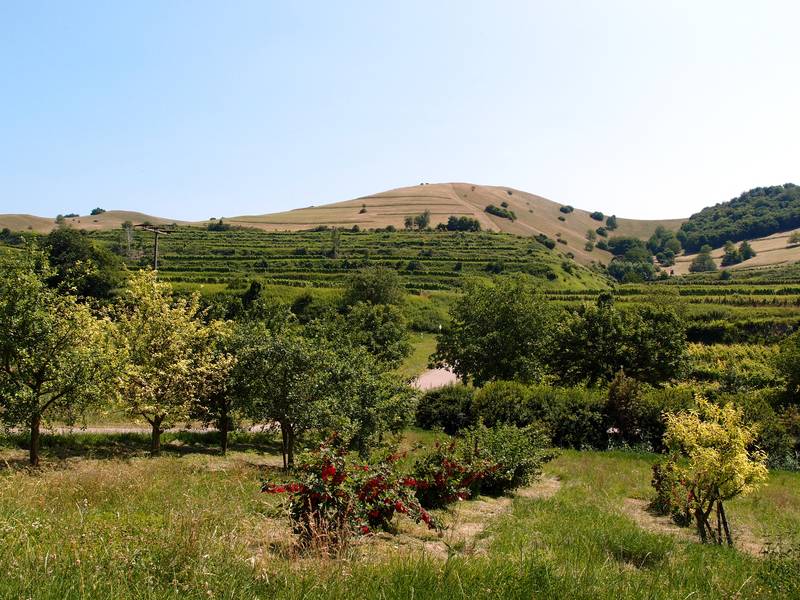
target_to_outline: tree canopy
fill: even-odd
[[[45,257],[33,250],[0,257],[0,373],[0,419],[8,425],[28,427],[30,432],[30,463],[37,466],[39,460],[39,433],[43,417],[56,410],[69,420],[86,407],[101,400],[115,371],[116,362],[108,341],[109,321],[94,316],[88,306],[78,302],[75,296],[62,293],[47,286],[45,280],[52,274]]]
[[[703,246],[721,247],[728,240],[735,242],[770,235],[777,232],[786,231],[800,227],[800,187],[790,184],[754,188],[727,202],[708,207],[693,215],[681,227],[676,235],[687,252],[697,252]]]

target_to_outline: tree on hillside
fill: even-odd
[[[414,217],[414,224],[419,230],[423,230],[428,228],[430,224],[430,219],[431,215],[430,210],[426,209],[424,212]]]
[[[122,264],[118,257],[104,247],[95,245],[85,234],[68,227],[58,227],[42,239],[42,247],[47,254],[54,271],[48,278],[48,284],[82,296],[89,296],[99,298],[108,298],[112,291],[121,281],[120,273]]]
[[[698,397],[697,409],[676,414],[667,414],[664,441],[670,455],[668,461],[655,466],[653,483],[658,495],[656,503],[665,512],[686,516],[694,520],[701,541],[734,546],[724,505],[728,500],[754,492],[767,479],[766,454],[758,450],[750,450],[756,439],[756,430],[744,422],[742,411],[733,405],[718,406]],[[712,527],[712,515],[716,522]]]
[[[86,407],[103,399],[114,374],[114,362],[107,335],[108,322],[94,317],[87,306],[78,303],[74,296],[58,293],[47,286],[44,280],[52,274],[43,256],[27,250],[24,254],[3,256],[0,261],[0,419],[8,425],[28,427],[30,434],[29,461],[34,466],[39,464],[40,427],[45,416],[56,411],[67,420]]]
[[[689,271],[693,273],[702,272],[709,272],[717,270],[717,266],[712,257],[711,256],[711,247],[705,244],[700,250],[699,254],[694,258],[689,267]]]
[[[742,257],[735,245],[731,241],[727,241],[724,246],[724,252],[723,257],[721,261],[721,266],[730,266],[742,262]]]
[[[450,367],[465,382],[472,380],[477,386],[495,379],[518,379],[524,381],[536,381],[542,377],[555,313],[551,305],[538,295],[530,281],[521,275],[492,281],[473,280],[466,283],[463,293],[450,309],[452,323],[450,329],[438,336],[435,360],[442,366]]]
[[[738,252],[741,257],[742,261],[748,260],[756,256],[756,252],[747,241],[742,241],[739,246]]]
[[[364,302],[374,304],[398,304],[402,301],[404,292],[400,278],[396,271],[381,266],[362,269],[350,276],[346,284],[343,302],[345,306],[351,306],[359,302]]]
[[[658,384],[674,378],[680,371],[686,350],[685,326],[675,311],[670,306],[643,306],[621,311],[616,307],[610,294],[602,294],[595,305],[585,305],[570,313],[558,322],[549,358],[549,368],[561,383],[569,385],[587,384],[592,385],[607,383],[622,369],[629,376],[643,382]]]
[[[155,271],[140,271],[130,281],[116,308],[116,340],[124,365],[118,391],[119,397],[130,414],[144,418],[152,427],[151,455],[159,455],[161,434],[169,427],[188,419],[196,399],[202,397],[215,382],[225,377],[233,362],[232,357],[226,354],[214,352],[214,341],[224,324],[219,322],[204,323],[199,312],[199,299],[197,295],[173,299],[169,284],[157,281]]]

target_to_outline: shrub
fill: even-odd
[[[548,450],[549,440],[541,428],[532,426],[521,428],[511,425],[500,425],[490,429],[481,423],[464,434],[463,443],[467,449],[472,449],[471,463],[474,471],[482,474],[479,481],[479,492],[490,495],[499,495],[529,484],[540,475],[543,463],[553,458],[554,454]]]
[[[529,388],[522,384],[514,381],[495,381],[486,385],[475,392],[472,402],[472,411],[476,419],[480,418],[490,427],[500,424],[512,424],[520,426],[531,424],[531,418],[527,411],[526,401]]]
[[[597,221],[603,221],[604,217],[603,213],[599,211],[595,211],[590,214],[591,218]]]
[[[559,208],[560,212],[567,214],[571,213],[575,210],[572,206],[568,205],[564,205]]]
[[[436,443],[435,448],[417,460],[414,465],[412,478],[416,487],[416,495],[421,505],[426,508],[441,508],[459,499],[468,499],[478,492],[481,473],[473,471],[463,455],[463,445],[456,440],[452,440],[446,444]]]
[[[661,471],[666,474],[673,470],[675,476],[666,477],[673,485],[671,496],[677,497],[680,503],[670,509],[688,512],[694,519],[701,541],[734,546],[723,503],[738,496],[749,494],[758,488],[767,479],[766,456],[761,450],[750,450],[756,437],[754,428],[743,423],[742,411],[730,404],[720,407],[698,397],[696,410],[666,416],[667,425],[664,441],[671,454]],[[716,517],[715,527],[711,524],[712,514]],[[668,498],[662,490],[661,495]]]
[[[265,482],[261,490],[267,493],[289,493],[289,514],[294,533],[298,535],[302,546],[326,550],[344,548],[353,537],[379,530],[392,531],[392,522],[396,514],[405,515],[417,522],[423,521],[431,528],[437,528],[438,524],[420,505],[415,495],[416,481],[400,474],[397,468],[397,455],[389,456],[374,465],[351,465],[344,450],[326,442],[316,451],[301,457],[298,470],[299,481],[286,484]]]
[[[469,387],[459,384],[455,384],[428,391],[424,395],[418,404],[416,414],[417,425],[426,429],[443,429],[445,433],[452,435],[472,425],[474,421],[472,414],[473,390]]]
[[[561,388],[539,385],[528,388],[525,414],[530,423],[542,423],[555,446],[580,449],[589,447],[604,448],[608,445],[604,424],[605,399],[601,391],[581,387],[569,388]]]
[[[492,214],[499,217],[508,219],[513,221],[517,219],[514,211],[508,209],[503,207],[498,207],[492,204],[490,204],[485,208],[485,212]]]

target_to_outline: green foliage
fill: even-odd
[[[712,272],[717,270],[717,266],[716,264],[711,256],[711,247],[705,244],[700,250],[700,251],[690,264],[689,270],[691,273]]]
[[[454,384],[430,390],[425,393],[419,401],[416,412],[416,424],[425,429],[441,429],[449,435],[454,435],[460,431],[474,424],[472,403],[473,399],[473,388],[458,384]]]
[[[617,229],[618,227],[617,219],[615,215],[612,215],[607,217],[606,222],[606,227],[609,231],[613,231]]]
[[[104,247],[96,245],[83,233],[68,227],[60,227],[55,229],[42,239],[42,245],[54,270],[47,282],[54,287],[61,287],[80,296],[89,296],[99,298],[108,298],[112,291],[121,281],[120,272],[122,265],[119,259]]]
[[[778,354],[774,363],[775,367],[785,383],[785,389],[788,397],[794,404],[800,404],[800,332],[796,332],[789,336],[781,343]]]
[[[446,228],[449,231],[467,231],[474,232],[481,231],[480,220],[465,216],[458,217],[454,216],[449,216]]]
[[[570,384],[587,383],[591,385],[610,381],[620,369],[638,380],[655,384],[674,379],[679,373],[686,353],[686,338],[683,321],[671,306],[643,305],[624,310],[617,308],[610,295],[602,295],[595,305],[583,305],[558,322],[549,359],[550,369],[560,382]]]
[[[671,505],[672,509],[693,516],[701,541],[721,544],[725,541],[732,547],[733,542],[724,508],[724,502],[754,492],[767,479],[766,456],[763,452],[749,450],[756,437],[754,428],[744,424],[741,411],[732,405],[718,406],[698,397],[696,409],[686,412],[665,415],[667,424],[664,441],[670,452],[669,465],[662,468],[664,473],[674,473],[665,480],[673,486],[671,497],[680,498],[680,506]],[[712,527],[710,517],[715,509],[716,527]],[[664,499],[670,498],[663,489],[658,493]]]
[[[352,306],[346,316],[346,326],[349,331],[352,342],[365,348],[380,362],[392,368],[398,366],[411,351],[411,347],[407,325],[403,313],[395,306],[383,304],[372,304],[360,302]]]
[[[516,220],[516,216],[513,210],[508,209],[503,207],[498,207],[492,204],[490,204],[485,208],[485,212],[496,216],[514,221]]]
[[[39,460],[39,433],[43,417],[56,412],[71,420],[89,405],[96,404],[107,394],[116,371],[115,355],[108,342],[109,321],[95,318],[88,307],[77,302],[74,296],[59,293],[47,286],[44,280],[50,273],[46,260],[39,252],[27,250],[22,253],[0,256],[0,368],[0,420],[7,425],[28,427],[30,434],[30,463],[37,466]]]
[[[351,275],[347,282],[343,300],[344,306],[351,306],[361,302],[375,304],[399,304],[403,296],[403,289],[398,274],[393,270],[382,267],[373,267],[371,268],[363,269]]]
[[[208,223],[207,230],[211,232],[223,232],[228,231],[232,229],[232,227],[229,223],[225,223],[221,217],[219,220],[214,220]]]
[[[568,205],[564,205],[559,208],[559,209],[561,213],[567,214],[571,213],[575,210],[572,206]]]
[[[105,209],[101,208],[98,207],[91,210],[90,215],[93,216],[99,215],[105,213],[106,211]]]
[[[539,379],[544,373],[544,360],[548,335],[554,314],[552,307],[543,302],[527,278],[518,276],[498,279],[493,282],[482,280],[471,281],[465,286],[464,293],[451,307],[451,328],[439,336],[435,359],[440,364],[449,366],[464,380],[472,380],[478,385],[496,379],[516,379],[531,381]]]
[[[473,468],[480,465],[479,489],[482,494],[499,495],[530,484],[541,475],[543,464],[553,458],[554,454],[548,449],[550,441],[540,428],[531,426],[522,428],[511,425],[500,425],[489,428],[479,422],[475,427],[465,432],[462,443],[464,448],[473,450],[469,461]]]
[[[706,208],[694,215],[682,225],[677,235],[687,252],[695,252],[705,245],[720,247],[727,239],[736,242],[743,240],[767,236],[777,232],[791,230],[800,227],[800,187],[792,184],[754,188],[727,202]]]
[[[597,221],[601,221],[604,219],[604,215],[602,212],[598,211],[593,211],[595,212],[590,213],[590,217],[595,220]]]
[[[158,281],[154,271],[141,271],[131,278],[125,291],[119,299],[115,310],[116,324],[114,336],[123,367],[118,390],[119,401],[132,416],[144,418],[152,427],[152,454],[160,453],[160,437],[164,430],[179,422],[188,420],[196,398],[214,391],[213,387],[226,378],[233,361],[231,354],[214,352],[215,341],[227,326],[219,322],[205,323],[199,316],[199,296],[173,299],[169,284]]]

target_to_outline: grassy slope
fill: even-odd
[[[774,234],[763,238],[749,240],[750,244],[758,255],[749,260],[727,268],[737,270],[784,265],[800,261],[800,245],[787,243],[793,231],[788,231]],[[674,268],[675,274],[685,274],[689,272],[689,266],[697,255],[697,253],[678,257]],[[721,265],[721,260],[724,252],[723,248],[717,248],[712,251],[712,255],[719,268]]]
[[[126,454],[107,460],[73,460],[35,475],[7,469],[0,470],[0,598],[354,598],[666,598],[795,597],[800,592],[796,567],[764,560],[739,551],[699,545],[689,537],[644,530],[628,511],[626,498],[647,498],[652,456],[627,453],[567,452],[547,467],[547,474],[561,478],[560,490],[550,499],[515,498],[506,513],[495,513],[477,543],[486,550],[475,554],[473,544],[454,544],[447,562],[391,539],[371,541],[348,558],[336,561],[291,553],[291,536],[276,497],[259,494],[261,473],[277,462],[277,455],[248,451],[248,439],[242,438],[228,458],[217,457],[209,448],[170,444],[163,459],[146,459]],[[788,542],[787,532],[800,532],[800,475],[774,472],[768,486],[753,497],[730,503],[730,517],[736,534],[761,541],[780,538]],[[22,450],[4,450],[3,458],[12,461],[23,456]],[[430,443],[430,435],[411,437]]]
[[[321,225],[368,228],[385,227],[391,224],[402,229],[405,216],[418,214],[427,209],[432,213],[432,226],[445,221],[451,215],[476,217],[485,229],[528,235],[543,233],[553,238],[562,237],[579,262],[587,264],[592,261],[609,262],[611,255],[598,249],[590,253],[584,250],[586,231],[602,224],[589,218],[589,211],[577,209],[567,216],[559,212],[560,204],[537,195],[504,187],[475,185],[466,183],[441,183],[400,188],[351,200],[271,214],[241,216],[226,218],[230,223],[270,230],[302,230]],[[154,217],[125,211],[109,211],[94,217],[82,217],[66,220],[70,225],[91,230],[119,228],[123,221],[130,220],[135,223],[147,220],[155,224],[173,223],[174,219]],[[620,218],[616,234],[648,237],[659,224],[675,230],[683,220],[641,221]],[[54,220],[24,215],[0,215],[0,226],[18,230],[30,229],[45,233],[56,226]],[[515,222],[490,215],[483,210],[489,204],[499,205],[506,201],[519,218]]]
[[[65,223],[73,227],[92,231],[97,230],[118,229],[126,221],[130,221],[136,225],[148,221],[153,225],[184,224],[186,223],[172,219],[157,217],[133,211],[115,210],[110,210],[99,215],[91,216],[82,216],[65,219]],[[57,226],[54,218],[45,218],[37,216],[13,214],[2,214],[0,218],[0,228],[6,227],[14,231],[33,231],[39,233],[47,233]]]

